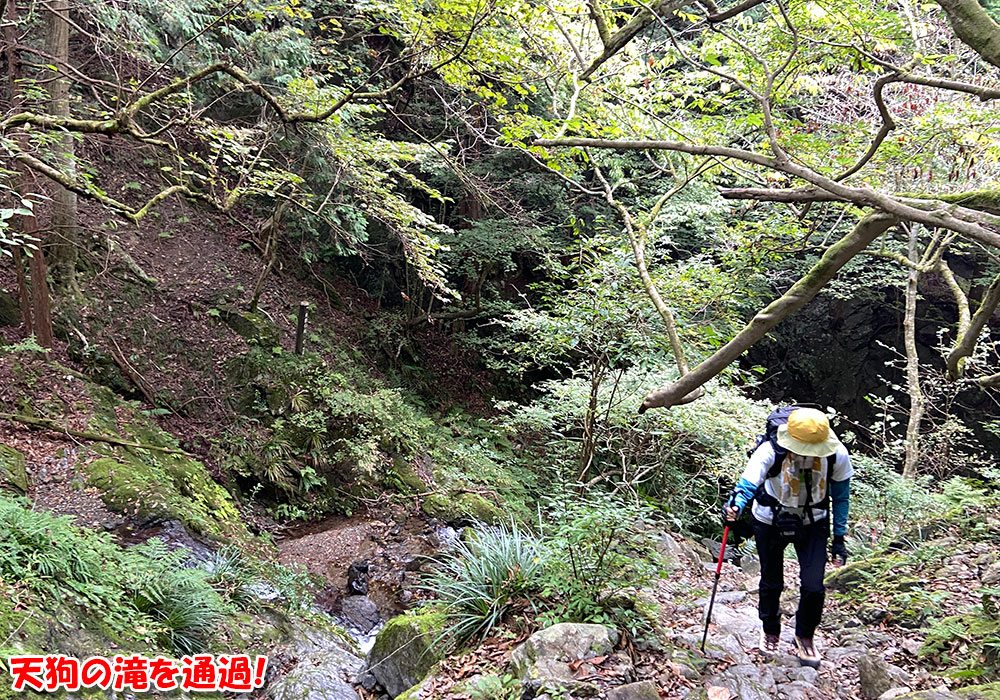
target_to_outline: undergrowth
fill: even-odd
[[[459,643],[487,636],[501,625],[542,627],[561,622],[585,622],[611,625],[624,630],[632,639],[650,636],[656,616],[655,605],[639,592],[659,576],[658,561],[646,524],[651,512],[601,493],[592,493],[582,500],[562,499],[549,503],[537,533],[531,533],[512,525],[478,529],[445,558],[424,585],[435,596],[434,605],[443,604],[450,623],[448,633]]]
[[[306,577],[270,563],[256,563],[230,547],[219,552],[207,567],[187,559],[184,551],[170,551],[160,540],[152,539],[143,544],[123,548],[114,543],[110,534],[77,528],[70,517],[30,511],[24,502],[0,494],[0,580],[16,583],[21,605],[37,607],[59,615],[68,608],[74,616],[100,624],[106,637],[157,648],[176,654],[188,654],[212,648],[214,632],[223,619],[258,606],[253,587],[268,586],[275,591],[275,604],[297,610],[305,599]]]

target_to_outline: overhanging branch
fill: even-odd
[[[681,399],[719,374],[755,343],[761,339],[781,321],[801,308],[813,298],[836,274],[847,262],[898,221],[895,217],[878,213],[869,215],[860,221],[852,231],[830,247],[815,265],[784,294],[759,312],[733,339],[696,367],[688,374],[667,386],[652,392],[643,401],[640,413],[650,408],[677,406]]]
[[[899,219],[919,222],[931,228],[945,228],[978,241],[991,247],[1000,248],[1000,233],[974,221],[967,220],[968,212],[954,205],[931,206],[923,208],[869,188],[846,185],[790,160],[775,158],[751,151],[730,147],[661,140],[616,140],[574,137],[554,139],[536,139],[533,145],[545,147],[566,147],[599,148],[621,151],[644,150],[663,150],[736,159],[781,172],[810,183],[829,194],[862,207],[880,210]]]

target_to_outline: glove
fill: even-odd
[[[845,565],[848,556],[848,552],[844,540],[844,535],[834,535],[830,550],[831,558],[836,565]]]
[[[736,507],[732,501],[728,501],[722,506],[721,519],[723,527],[732,526],[738,518],[738,513],[736,516],[732,516],[729,511],[730,507]]]

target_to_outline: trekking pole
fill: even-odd
[[[729,525],[725,525],[719,557],[715,574],[715,578],[705,623],[705,628],[701,645],[701,652],[704,653],[712,611],[720,578],[722,565],[729,531]]]

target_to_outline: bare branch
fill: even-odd
[[[895,197],[865,187],[852,187],[836,181],[798,163],[732,147],[657,140],[618,140],[575,137],[556,139],[538,139],[533,144],[545,147],[565,147],[602,148],[621,151],[640,150],[665,150],[735,159],[782,172],[810,183],[827,192],[857,205],[883,211],[899,219],[919,222],[931,228],[943,227],[993,247],[1000,248],[1000,234],[974,221],[967,220],[968,210],[963,210],[953,205],[936,205],[926,208],[917,207],[913,201],[905,202]]]
[[[957,337],[960,338],[966,335],[971,321],[971,313],[968,298],[962,289],[957,280],[947,261],[942,258],[937,261],[937,271],[941,274],[955,299],[958,310],[958,320]]]
[[[718,23],[723,22],[767,1],[765,0],[744,0],[744,1],[724,11],[715,14],[711,14],[706,18],[709,23]]]
[[[862,169],[872,158],[888,135],[896,126],[895,122],[884,101],[883,91],[886,85],[897,81],[898,77],[894,75],[886,75],[876,81],[873,91],[874,99],[882,119],[882,125],[867,151],[855,165],[834,179],[838,181],[845,180]]]
[[[588,80],[598,68],[629,44],[636,36],[656,20],[656,16],[660,14],[669,14],[689,4],[693,0],[658,0],[651,5],[654,14],[645,8],[615,33],[610,35],[603,51],[579,77],[583,80]]]

